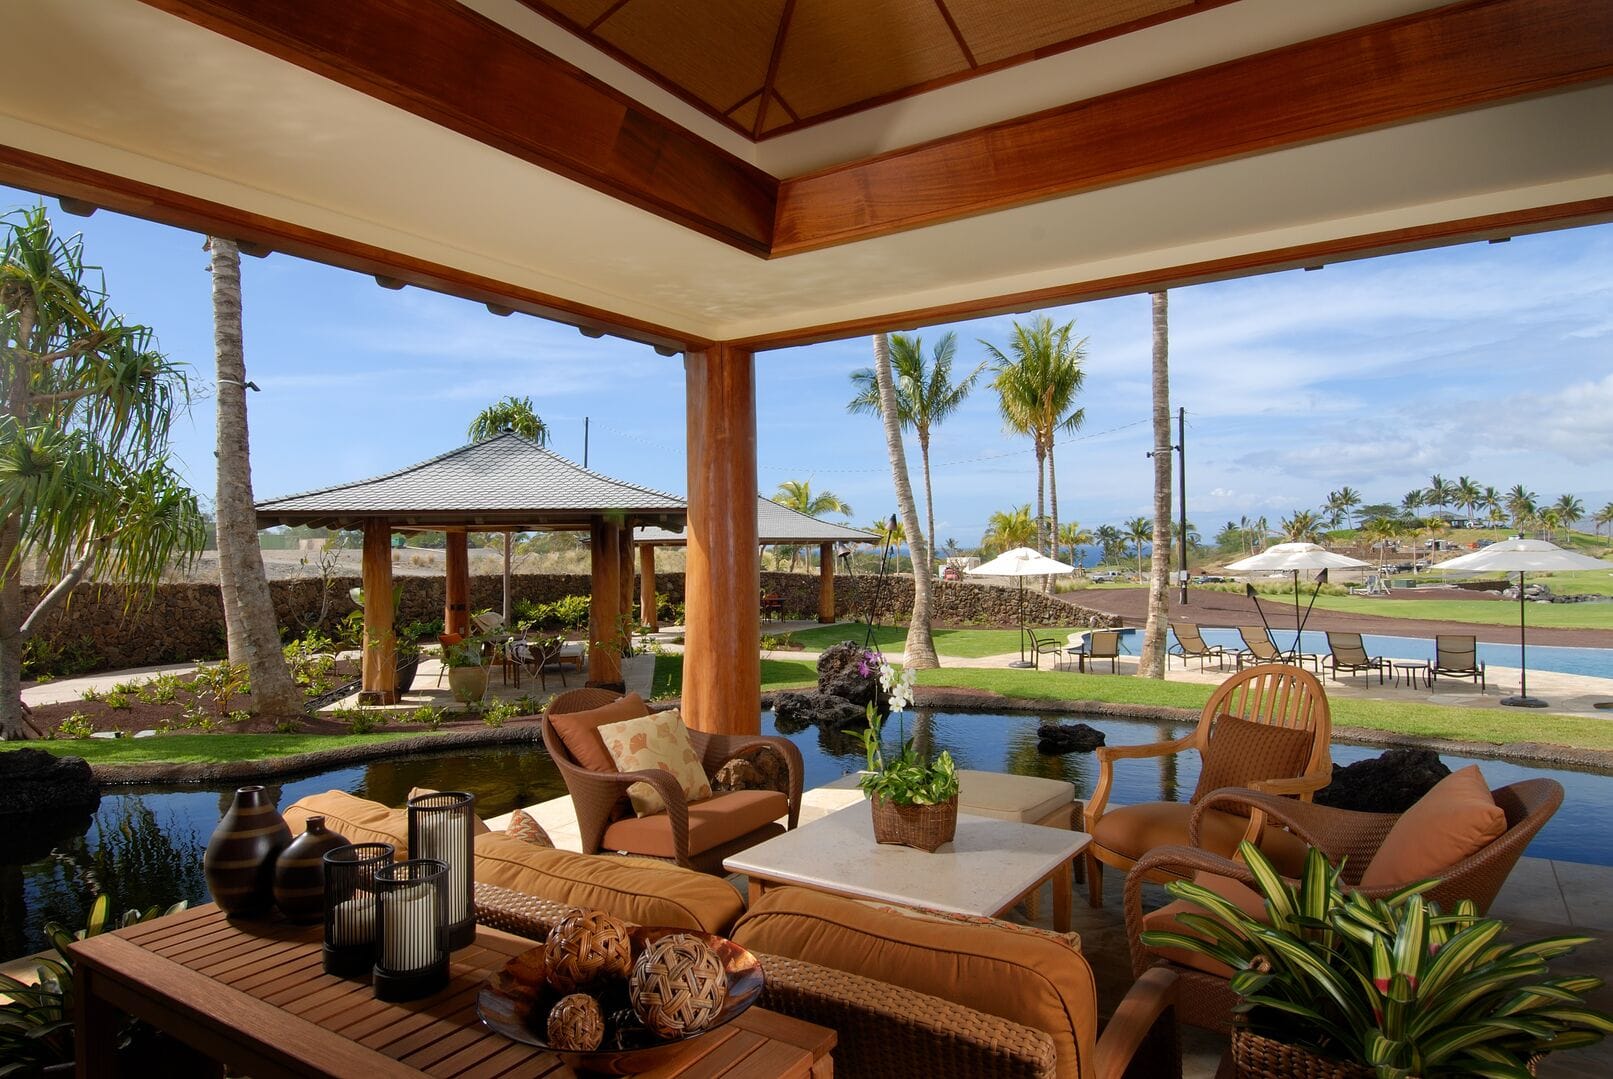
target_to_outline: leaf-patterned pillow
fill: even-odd
[[[627,772],[657,769],[670,772],[678,781],[690,803],[711,797],[712,790],[699,756],[694,750],[678,710],[670,710],[601,726],[598,730],[608,752],[620,772]],[[648,783],[634,783],[628,789],[628,796],[638,817],[663,812],[666,807],[662,798]]]
[[[521,840],[544,848],[554,848],[555,844],[540,824],[523,809],[516,809],[512,814],[505,833],[510,837]]]

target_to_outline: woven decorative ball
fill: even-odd
[[[651,1031],[664,1038],[676,1038],[700,1032],[712,1025],[721,1013],[727,995],[727,979],[722,961],[706,943],[692,936],[676,934],[649,943],[634,963],[629,988],[629,995],[636,1014]]]
[[[560,999],[549,1013],[546,1027],[547,1041],[551,1048],[573,1051],[592,1051],[600,1045],[605,1031],[605,1023],[599,1006],[594,998],[584,993],[574,993]]]
[[[547,962],[549,984],[562,993],[569,993],[609,977],[627,978],[632,968],[632,951],[627,924],[607,914],[593,911],[583,911],[561,919],[552,927],[545,941],[545,958]]]

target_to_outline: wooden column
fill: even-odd
[[[682,714],[689,727],[707,732],[754,734],[760,729],[760,592],[756,500],[757,496],[754,358],[751,352],[718,343],[705,350],[686,353],[688,500],[685,639]]]
[[[632,524],[629,520],[620,528],[619,543],[620,554],[619,571],[620,601],[618,611],[630,621],[632,614],[634,574]]]
[[[446,531],[444,632],[469,636],[469,601],[468,536],[465,530]]]
[[[655,546],[650,544],[639,544],[640,568],[640,620],[652,631],[659,630],[655,572]]]
[[[818,621],[822,624],[831,624],[836,620],[834,582],[835,556],[833,543],[820,544],[820,579]]]
[[[620,598],[620,526],[595,518],[590,527],[591,593],[589,637],[589,669],[587,684],[591,686],[612,686],[622,683],[620,660],[615,638]]]
[[[365,597],[361,687],[364,694],[373,694],[373,704],[396,704],[396,651],[393,621],[390,527],[384,519],[366,522],[363,533],[362,562],[362,585]]]

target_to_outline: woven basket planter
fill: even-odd
[[[1241,1028],[1234,1028],[1231,1040],[1236,1079],[1375,1079],[1375,1070],[1360,1064],[1321,1057],[1304,1048],[1262,1036]]]
[[[870,800],[874,838],[877,843],[909,846],[928,852],[934,852],[938,847],[954,838],[957,822],[958,802],[957,795],[943,803],[932,805],[896,805],[875,794]]]

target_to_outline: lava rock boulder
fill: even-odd
[[[1105,732],[1084,723],[1078,722],[1073,724],[1043,723],[1038,727],[1038,751],[1045,754],[1056,755],[1072,752],[1089,752],[1107,743]]]
[[[1395,813],[1404,812],[1451,771],[1433,750],[1418,748],[1394,748],[1379,756],[1342,767],[1334,765],[1330,784],[1313,795],[1315,803],[1336,808],[1368,812]]]

